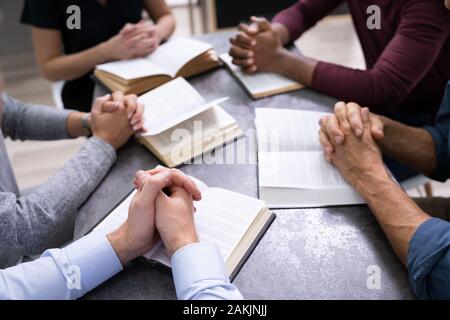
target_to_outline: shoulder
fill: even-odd
[[[62,28],[65,15],[65,5],[66,1],[52,0],[25,0],[22,12],[21,18],[21,22],[35,27],[54,29],[60,29]]]

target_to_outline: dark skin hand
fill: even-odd
[[[237,35],[230,39],[231,47],[229,52],[233,59],[233,63],[241,67],[245,72],[250,73],[261,71],[278,73],[295,80],[307,86],[311,85],[313,75],[317,62],[300,54],[293,54],[282,46],[289,42],[289,35],[287,29],[280,24],[270,24],[265,18],[251,17],[251,25],[241,24]]]

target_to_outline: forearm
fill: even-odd
[[[306,86],[310,86],[312,82],[315,69],[317,65],[317,61],[313,59],[300,55],[292,53],[285,49],[282,49],[278,55],[278,58],[274,64],[274,72],[281,74],[302,84]]]
[[[436,155],[434,142],[431,136],[426,129],[407,126],[385,117],[381,117],[384,124],[384,130],[385,138],[378,143],[383,153],[403,164],[417,171],[429,176],[432,175],[436,166]]]
[[[65,166],[32,194],[16,199],[13,195],[5,196],[0,207],[0,214],[2,218],[2,227],[0,231],[0,241],[5,247],[16,248],[26,254],[35,254],[41,252],[49,239],[67,220],[73,216],[106,175],[116,158],[115,152],[111,146],[96,138],[91,138],[75,157],[70,160]]]
[[[106,47],[106,43],[101,43],[99,45],[78,53],[57,56],[44,62],[39,63],[46,78],[51,81],[67,81],[76,79],[92,71],[98,65],[112,60]]]
[[[409,243],[417,229],[421,224],[431,217],[423,212],[409,197],[389,176],[384,168],[380,168],[371,172],[367,172],[359,176],[357,180],[353,184],[362,197],[366,201],[400,259],[406,266],[408,253]]]
[[[167,14],[161,17],[160,17],[156,23],[157,30],[157,34],[158,38],[162,41],[164,41],[170,38],[170,37],[173,33],[175,29],[176,23],[174,18],[172,14]]]
[[[14,99],[6,95],[1,96],[4,103],[4,109],[1,117],[2,121],[1,126],[4,135],[14,139],[27,140],[25,139],[40,140],[48,140],[65,139],[70,138],[67,128],[67,122],[70,111],[64,110],[58,110],[54,108],[43,106],[27,104]]]

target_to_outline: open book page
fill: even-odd
[[[194,179],[202,190],[202,200],[194,204],[197,210],[194,216],[196,227],[200,242],[205,242],[214,244],[218,246],[225,262],[228,259],[243,237],[259,213],[265,206],[263,201],[233,192],[224,189],[212,188],[208,188],[204,183]],[[117,229],[127,219],[129,206],[136,192],[135,190],[92,231],[107,234]],[[170,259],[167,255],[161,241],[152,250],[144,255],[144,257],[157,261],[170,267]]]
[[[336,168],[327,162],[321,151],[313,151],[309,152],[261,152],[258,154],[259,168],[259,186],[264,187],[296,188],[319,189],[324,189],[331,188],[333,189],[350,187],[340,174]]]
[[[147,59],[155,64],[160,66],[168,74],[172,77],[175,77],[180,69],[191,60],[213,48],[211,44],[189,38],[175,38],[162,45],[153,53],[148,56]]]
[[[232,57],[228,53],[220,54],[220,59],[226,64],[252,95],[256,95],[268,92],[272,92],[281,89],[289,87],[294,85],[298,85],[298,83],[283,76],[274,73],[262,72],[258,72],[254,74],[247,74],[242,71],[240,67],[233,64],[232,61]]]
[[[96,68],[99,70],[107,72],[117,76],[125,80],[131,80],[139,78],[152,76],[157,75],[164,75],[168,72],[156,64],[145,58],[139,58],[137,59],[118,61],[111,62],[99,65]]]
[[[235,124],[235,120],[232,116],[219,106],[214,106],[192,118],[179,124],[172,129],[174,130],[168,130],[156,136],[148,136],[146,137],[157,150],[163,155],[172,154],[174,158],[183,157],[181,153],[184,152],[191,152],[191,147],[202,142],[212,135],[218,135],[222,133],[224,129],[229,127]]]
[[[226,99],[218,99],[211,102],[205,102],[204,98],[183,78],[177,78],[139,97],[137,100],[145,105],[145,109],[144,113],[145,119],[145,127],[149,130],[144,134],[145,136],[156,135],[167,130],[180,123],[201,113]]]
[[[304,111],[285,109],[263,108],[259,108],[255,110],[256,116],[255,124],[257,129],[258,149],[261,152],[307,151],[318,151],[322,150],[319,140],[318,133],[320,128],[319,120],[328,113],[318,112]]]
[[[224,260],[227,261],[231,254],[245,234],[259,213],[265,206],[263,201],[245,196],[237,193],[222,189],[214,188],[210,188],[203,192],[203,199],[195,204],[197,210],[194,216],[196,227],[200,242],[205,242],[214,244],[218,246]],[[161,245],[156,251],[151,254],[146,254],[145,257],[159,262],[169,266],[170,260],[164,249]]]

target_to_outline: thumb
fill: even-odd
[[[272,29],[270,22],[265,18],[253,16],[251,18],[251,22],[255,24],[257,24],[259,31],[268,31]]]
[[[372,136],[373,136],[375,140],[380,141],[384,139],[384,124],[382,120],[379,116],[371,114],[370,117],[370,121],[372,125],[372,130],[371,128]]]
[[[103,112],[103,104],[105,104],[110,98],[110,94],[108,94],[102,97],[96,98],[93,104],[91,111],[91,113],[95,113],[100,114]]]
[[[141,189],[141,193],[150,199],[154,201],[159,193],[166,187],[170,185],[170,172],[162,172],[155,175],[151,176],[147,173],[143,173],[144,177],[137,179],[137,186],[141,183],[138,180],[143,181],[143,185]]]

